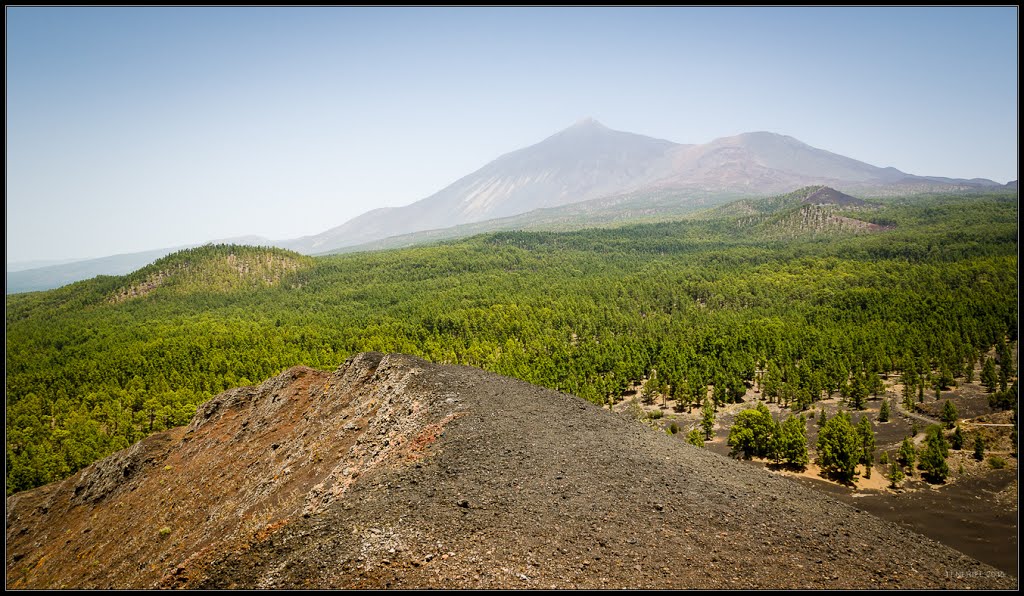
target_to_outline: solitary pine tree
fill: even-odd
[[[878,422],[883,423],[889,421],[890,411],[889,403],[888,399],[884,399],[881,404],[879,413],[878,418]]]
[[[773,441],[776,434],[776,424],[764,403],[760,401],[756,408],[740,412],[730,430],[728,438],[728,444],[731,449],[731,454],[735,455],[741,452],[743,457],[748,459],[754,456],[761,457],[769,457],[773,455],[774,447]]]
[[[984,452],[985,450],[984,441],[979,431],[975,436],[974,449],[974,458],[978,461],[982,461],[984,458]]]
[[[703,434],[700,429],[694,428],[688,434],[687,438],[687,442],[695,446],[703,448],[705,443]]]
[[[894,461],[890,463],[889,472],[890,488],[897,488],[900,483],[906,478],[900,466],[897,462]]]
[[[943,436],[941,427],[935,425],[929,429],[925,448],[921,454],[919,467],[923,470],[925,478],[934,483],[944,482],[950,472],[946,460],[948,456],[948,445]]]
[[[897,455],[897,461],[908,469],[908,473],[913,475],[913,471],[916,460],[916,451],[911,437],[906,437],[902,443]]]
[[[713,405],[710,400],[705,400],[702,413],[702,421],[701,423],[705,440],[710,440],[712,435],[715,419],[715,410]]]
[[[942,420],[946,423],[946,427],[950,429],[954,427],[958,418],[958,412],[955,406],[951,401],[947,399],[944,404],[942,416]]]
[[[819,432],[817,443],[817,448],[819,463],[822,469],[842,481],[852,481],[857,465],[861,458],[862,449],[860,440],[847,412],[839,412],[829,420]]]

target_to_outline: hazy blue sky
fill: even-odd
[[[7,133],[6,192],[8,261],[96,257],[254,233],[276,239],[318,233],[374,207],[403,205],[425,197],[506,152],[533,144],[589,115],[614,128],[691,144],[759,129],[790,135],[811,145],[880,166],[893,166],[912,174],[989,178],[1003,183],[1018,176],[1018,8],[585,8],[7,8]]]

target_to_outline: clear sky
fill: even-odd
[[[913,174],[992,179],[1002,184],[1018,176],[1018,8],[1012,6],[979,8],[83,8],[6,8],[6,233],[8,262],[104,256],[251,234],[280,239],[319,233],[374,207],[403,205],[424,198],[504,153],[531,145],[589,115],[611,128],[692,144],[759,129],[786,134],[814,146],[880,166],[892,166]]]

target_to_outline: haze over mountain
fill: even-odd
[[[681,144],[609,129],[589,117],[535,145],[504,155],[431,196],[404,207],[373,210],[320,234],[285,242],[281,246],[312,255],[395,236],[523,214],[539,208],[552,208],[615,195],[676,191],[679,202],[688,201],[687,192],[724,195],[746,194],[766,195],[811,185],[827,185],[841,190],[879,193],[945,190],[998,186],[994,181],[948,179],[910,175],[892,167],[878,167],[813,147],[787,136],[766,132],[755,132],[717,139],[704,145]]]
[[[373,210],[320,234],[285,243],[286,247],[306,253],[318,253],[400,234],[447,227],[525,213],[534,209],[559,206],[622,192],[656,180],[671,171],[668,155],[677,145],[669,141],[609,129],[589,117],[535,145],[506,154],[430,196],[405,207]]]
[[[398,246],[495,230],[572,227],[676,216],[742,196],[759,196],[788,192],[803,186],[827,185],[838,190],[872,195],[1014,187],[983,179],[970,180],[910,175],[892,167],[882,168],[810,146],[791,137],[768,132],[755,132],[717,139],[705,144],[681,144],[608,128],[588,117],[536,144],[506,154],[430,196],[403,207],[373,209],[345,223],[313,236],[277,241],[252,236],[231,240],[249,244],[272,245],[307,254]],[[185,246],[181,246],[18,271],[7,271],[7,293],[49,289],[102,274],[124,274]]]

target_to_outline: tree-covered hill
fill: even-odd
[[[226,388],[254,383],[296,363],[331,369],[356,351],[405,352],[435,361],[473,365],[604,403],[653,370],[669,386],[689,387],[696,401],[702,388],[713,385],[716,399],[729,401],[761,370],[767,370],[801,405],[876,373],[911,370],[920,378],[940,369],[961,370],[1004,337],[1017,338],[1017,204],[1015,194],[888,200],[879,208],[843,211],[840,216],[876,225],[869,234],[836,227],[802,229],[788,219],[805,207],[777,198],[778,206],[716,212],[705,219],[569,232],[499,232],[434,246],[310,259],[275,249],[212,246],[172,255],[128,276],[96,278],[53,291],[7,296],[7,491],[20,490],[61,478],[151,432],[186,422],[198,404]]]

